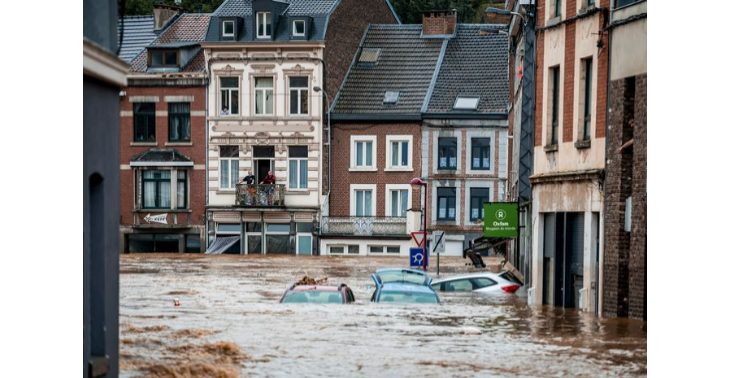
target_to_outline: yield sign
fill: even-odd
[[[420,247],[424,244],[426,233],[425,231],[418,231],[414,232],[411,232],[412,237],[418,247]]]

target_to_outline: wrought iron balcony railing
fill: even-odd
[[[321,226],[321,234],[348,235],[396,235],[407,234],[407,217],[322,217]]]
[[[281,207],[285,206],[285,185],[281,184],[272,184],[250,185],[238,183],[236,187],[236,206],[243,206],[270,207]]]

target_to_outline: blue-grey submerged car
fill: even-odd
[[[426,273],[416,270],[400,268],[387,268],[378,270],[372,275],[376,288],[371,300],[377,303],[412,303],[437,304],[441,302],[436,292],[431,287],[432,279]]]

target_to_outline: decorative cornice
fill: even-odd
[[[126,76],[129,71],[129,65],[113,54],[102,47],[85,38],[83,40],[83,74],[114,85],[118,87],[125,87],[127,84],[127,78]]]

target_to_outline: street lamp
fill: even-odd
[[[318,86],[314,86],[313,89],[316,92],[322,92],[325,96],[327,107],[327,119],[328,141],[327,147],[328,149],[328,175],[327,179],[328,187],[327,195],[329,199],[331,184],[331,133],[332,133],[330,125],[330,105],[329,98],[326,92],[322,88]]]
[[[427,228],[427,197],[428,193],[427,190],[427,183],[423,181],[419,178],[413,178],[410,183],[413,190],[419,190],[423,187],[425,187],[424,204],[424,221],[423,228],[425,233],[424,236],[424,241],[425,245],[424,250],[423,267],[423,271],[426,272],[427,270],[426,262],[428,250],[428,244],[427,239],[428,235]]]

